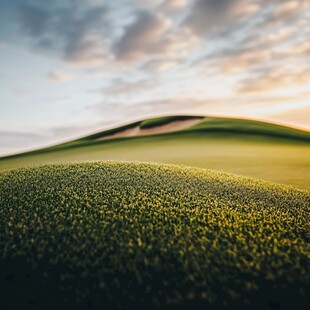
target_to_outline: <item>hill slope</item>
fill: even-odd
[[[304,189],[310,189],[310,133],[282,126],[254,121],[222,118],[176,116],[146,120],[95,134],[64,144],[36,151],[0,159],[0,170],[47,163],[92,160],[131,160],[182,164],[219,170],[291,185]]]
[[[123,308],[150,309],[154,307],[181,309],[204,309],[211,305],[213,309],[227,304],[228,308],[265,309],[278,306],[282,309],[306,309],[305,305],[309,300],[309,235],[310,197],[309,193],[273,184],[206,170],[165,165],[109,162],[97,163],[50,165],[29,169],[14,170],[0,174],[0,249],[1,293],[0,308],[25,309],[34,305],[39,309],[67,309],[70,305],[76,309],[108,309]]]

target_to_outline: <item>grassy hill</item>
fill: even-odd
[[[110,162],[54,165],[8,171],[0,173],[0,237],[1,309],[25,309],[34,307],[38,309],[117,309],[153,309],[218,309],[226,305],[228,309],[306,309],[309,301],[310,265],[309,231],[310,193],[288,187],[212,171],[168,165]]]
[[[203,118],[191,116],[172,116],[141,121],[98,133],[56,146],[18,155],[0,159],[0,170],[47,163],[79,161],[88,160],[115,160],[142,161],[181,164],[218,170],[295,186],[302,189],[310,190],[310,133],[295,129],[267,123],[248,120],[207,117]],[[159,131],[176,122],[189,121],[197,119],[198,123],[178,131],[171,132]],[[140,136],[135,134],[136,132],[145,134]]]

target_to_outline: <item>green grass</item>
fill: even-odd
[[[290,140],[295,140],[304,141],[310,143],[310,132],[300,130],[275,124],[243,119],[238,119],[218,118],[215,117],[211,118],[206,118],[200,123],[192,127],[188,130],[196,132],[198,131],[205,132],[219,132],[225,134],[233,134],[231,133],[242,135],[271,137]]]
[[[303,189],[310,190],[310,133],[286,127],[265,123],[246,120],[215,118],[205,118],[201,123],[188,129],[177,132],[143,137],[132,137],[109,140],[97,140],[95,139],[111,133],[111,131],[103,132],[64,144],[15,156],[0,159],[0,170],[50,163],[92,160],[112,160],[143,161],[179,164],[219,170],[294,186]],[[140,123],[140,122],[113,129],[113,133]]]
[[[218,309],[227,304],[227,309],[271,309],[278,305],[282,309],[306,309],[305,304],[309,302],[310,266],[309,228],[310,194],[292,188],[217,172],[169,165],[113,162],[96,162],[76,164],[54,165],[9,171],[0,173],[0,235],[1,309],[22,309],[34,307],[38,309],[109,309],[153,309]]]

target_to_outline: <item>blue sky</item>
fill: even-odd
[[[198,114],[246,117],[269,120],[310,129],[310,1],[251,0],[62,0],[50,1],[28,0],[0,0],[0,155],[7,154],[51,144],[129,121],[151,116],[171,114]]]

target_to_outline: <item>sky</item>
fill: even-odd
[[[121,124],[151,116],[178,114],[242,117],[278,122],[310,130],[310,0],[77,0],[0,0],[0,156],[58,143]]]

